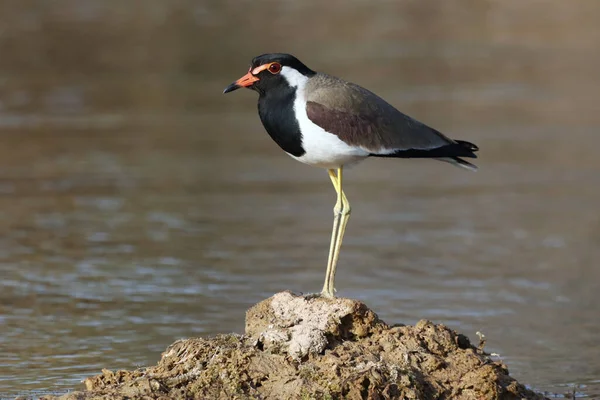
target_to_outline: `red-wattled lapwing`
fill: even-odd
[[[258,108],[260,118],[269,135],[284,151],[297,160],[310,165],[326,168],[337,194],[337,199],[334,209],[334,221],[325,281],[321,294],[326,297],[334,297],[334,278],[342,240],[351,209],[342,187],[343,167],[371,157],[414,158],[433,158],[476,171],[476,166],[458,157],[476,158],[477,146],[466,141],[454,140],[404,114],[373,93],[357,85],[329,75],[311,70],[292,55],[275,53],[262,55],[253,59],[248,73],[227,87],[224,94],[245,86],[259,93]]]

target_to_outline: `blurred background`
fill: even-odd
[[[83,387],[79,381],[104,369],[132,368],[157,362],[163,350],[178,338],[243,331],[246,308],[278,291],[318,292],[324,278],[335,195],[325,171],[294,162],[270,140],[257,117],[255,92],[242,90],[223,97],[222,88],[246,73],[251,58],[265,52],[291,52],[313,69],[340,76],[369,88],[406,113],[454,137],[479,144],[478,174],[428,160],[369,160],[347,172],[344,188],[354,207],[338,267],[337,295],[361,299],[389,323],[413,324],[424,317],[463,332],[477,343],[477,330],[487,335],[487,350],[499,353],[514,377],[533,388],[560,394],[576,391],[578,396],[600,397],[600,304],[598,300],[600,245],[600,113],[598,109],[600,58],[600,2],[595,0],[563,1],[323,1],[1,0],[0,9],[0,395],[58,393]]]

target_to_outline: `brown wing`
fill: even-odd
[[[451,145],[453,148],[456,143],[439,132],[402,113],[375,94],[357,85],[323,74],[318,74],[310,80],[306,88],[308,94],[306,110],[309,119],[327,131],[336,135],[345,142],[351,145],[358,146],[374,154],[415,149],[428,151]]]

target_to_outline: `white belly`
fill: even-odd
[[[314,166],[329,169],[336,169],[344,166],[348,166],[359,162],[367,158],[367,155],[346,153],[330,153],[325,154],[309,151],[311,150],[306,150],[307,152],[303,155],[299,157],[294,156],[288,153],[293,158],[303,163]]]

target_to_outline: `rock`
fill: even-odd
[[[339,298],[303,297],[284,291],[256,305],[246,312],[246,335],[221,335],[208,339],[196,338],[177,341],[166,350],[156,366],[130,371],[103,371],[100,375],[86,379],[86,391],[69,393],[60,399],[165,399],[170,398],[255,399],[541,399],[545,398],[529,390],[509,376],[506,366],[470,343],[467,337],[445,327],[423,320],[413,326],[388,326],[361,302]]]
[[[258,338],[258,345],[262,345],[263,349],[274,353],[284,352],[296,360],[300,360],[310,354],[314,355],[322,353],[328,345],[347,340],[365,337],[378,327],[386,327],[384,323],[380,322],[375,314],[362,303],[348,299],[339,298],[329,299],[316,297],[308,298],[294,295],[290,292],[284,292],[275,295],[271,298],[256,305],[246,312],[246,335]]]

